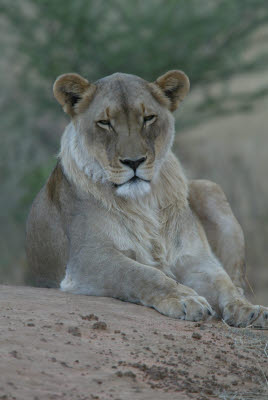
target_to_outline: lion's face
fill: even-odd
[[[181,71],[170,71],[152,84],[132,75],[117,73],[102,79],[92,85],[78,75],[74,74],[63,75],[55,82],[54,91],[56,97],[72,117],[77,136],[73,148],[77,164],[91,179],[111,185],[115,192],[120,196],[135,198],[149,192],[151,183],[156,178],[160,168],[172,144],[174,133],[174,119],[170,111],[175,109],[189,89],[189,80]]]

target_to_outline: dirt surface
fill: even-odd
[[[55,290],[20,287],[0,286],[1,311],[0,342],[0,399],[47,400],[52,399],[97,400],[158,399],[169,400],[197,399],[201,400],[212,399],[268,399],[268,338],[267,331],[231,328],[218,321],[211,321],[204,323],[189,323],[165,317],[152,309],[108,298],[89,297],[68,294]]]

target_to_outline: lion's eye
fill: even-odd
[[[151,123],[156,119],[156,115],[147,115],[149,116],[145,116],[144,119],[144,124],[151,122]]]
[[[108,120],[101,120],[97,122],[100,124],[103,125],[110,125],[110,121]]]
[[[97,121],[97,123],[100,127],[109,128],[111,127],[111,124],[109,120],[99,120],[101,121]]]

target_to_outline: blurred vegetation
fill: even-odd
[[[248,56],[247,52],[254,33],[268,22],[268,9],[266,0],[202,0],[149,0],[145,1],[115,0],[57,0],[30,0],[16,1],[2,0],[0,10],[7,19],[16,38],[16,62],[22,66],[17,80],[25,96],[29,95],[34,99],[36,110],[42,114],[46,110],[57,110],[51,94],[51,85],[57,76],[65,72],[74,71],[94,80],[117,71],[132,73],[143,77],[148,80],[153,80],[168,69],[179,67],[189,75],[193,89],[202,88],[202,95],[198,107],[203,114],[207,108],[211,114],[231,111],[225,104],[228,93],[228,80],[238,74],[258,71],[267,67],[268,57],[268,50],[263,48],[252,57]],[[258,92],[247,91],[241,95],[237,94],[233,98],[232,112],[249,107],[253,98],[267,93],[267,87]],[[210,83],[221,82],[216,94],[209,90]]]
[[[59,137],[67,120],[52,95],[52,84],[58,75],[68,72],[76,72],[93,81],[117,71],[137,74],[148,80],[154,80],[169,69],[179,68],[186,72],[191,81],[193,97],[187,105],[187,112],[179,112],[179,131],[183,132],[214,116],[250,110],[257,100],[268,94],[268,85],[253,86],[245,85],[234,90],[232,83],[236,76],[255,74],[268,68],[267,34],[263,34],[268,20],[268,9],[266,0],[148,0],[144,1],[118,0],[12,0],[1,0],[0,7],[1,33],[0,37],[2,89],[0,97],[1,119],[0,173],[1,185],[1,225],[7,227],[1,246],[0,271],[5,268],[5,276],[16,281],[9,266],[13,265],[18,253],[22,254],[25,218],[33,198],[43,184],[55,160],[54,155],[59,147]]]

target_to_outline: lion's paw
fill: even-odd
[[[268,328],[268,307],[259,306],[259,310],[260,310],[259,314],[256,320],[255,319],[252,325],[255,328]]]
[[[239,327],[247,327],[264,328],[268,328],[268,308],[257,305],[253,305],[246,301],[242,300],[237,300],[233,302],[226,305],[223,311],[223,318],[225,322],[232,326]]]
[[[209,304],[205,298],[200,296],[189,296],[177,298],[173,297],[168,297],[161,300],[155,308],[161,313],[168,316],[175,318],[191,321],[196,321],[205,320],[214,315],[214,312]]]

